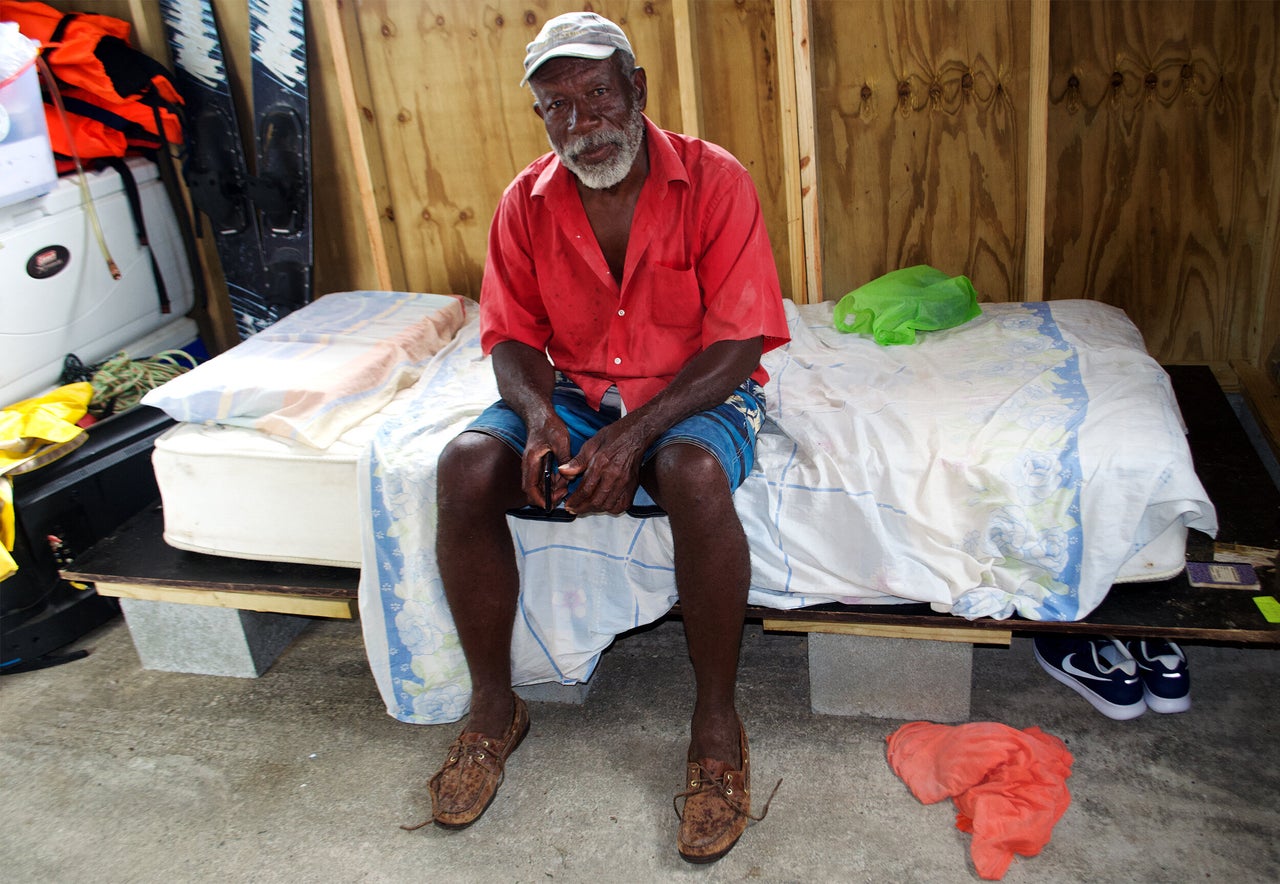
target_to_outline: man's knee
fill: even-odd
[[[518,498],[520,491],[519,471],[520,459],[502,440],[485,433],[467,431],[460,434],[448,443],[440,454],[437,465],[437,492],[440,500],[452,502],[473,501],[501,501],[505,504],[507,498]]]
[[[651,481],[646,487],[657,502],[670,513],[677,511],[684,505],[705,506],[716,501],[731,502],[732,494],[723,467],[714,455],[702,447],[686,443],[665,445],[656,452],[649,465]]]

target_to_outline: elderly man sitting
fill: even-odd
[[[755,187],[742,165],[714,144],[661,130],[644,116],[648,83],[621,28],[591,12],[552,18],[528,47],[523,69],[553,150],[525,168],[505,190],[492,224],[480,303],[483,348],[490,353],[501,397],[444,449],[439,465],[437,554],[445,591],[473,683],[470,720],[430,783],[435,824],[467,827],[485,811],[502,781],[504,762],[530,729],[527,707],[511,690],[510,644],[520,582],[506,513],[528,505],[578,516],[625,513],[641,488],[668,514],[674,545],[676,581],[696,686],[677,850],[690,862],[712,862],[730,851],[751,818],[749,745],[735,706],[737,667],[750,575],[749,550],[731,495],[750,471],[763,411],[761,354],[789,340],[778,281]]]

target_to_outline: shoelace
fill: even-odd
[[[450,748],[447,762],[441,768],[429,781],[429,788],[434,790],[436,783],[449,772],[460,767],[469,760],[479,765],[492,774],[498,776],[500,785],[505,776],[505,766],[503,760],[496,754],[490,750],[490,740],[486,739],[478,741],[455,741]],[[406,831],[415,831],[433,823],[433,816],[418,824],[403,824],[399,827]]]
[[[698,764],[698,775],[691,783],[691,788],[674,796],[673,807],[678,818],[683,820],[683,814],[679,803],[680,799],[687,799],[711,787],[718,791],[725,802],[737,813],[757,822],[762,821],[767,815],[770,805],[782,782],[781,777],[776,783],[758,817],[744,809],[735,793],[735,788],[732,782],[732,771],[718,777],[709,776],[706,770]]]

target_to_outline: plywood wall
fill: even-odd
[[[912,0],[815,0],[812,5],[813,70],[824,296],[831,300],[892,269],[922,263],[971,278],[984,300],[1022,299],[1026,180],[1030,7],[1026,2],[917,3]]]
[[[808,280],[821,278],[816,295],[833,299],[888,270],[922,261],[972,278],[984,299],[1025,298],[1024,279],[1043,276],[1045,298],[1098,298],[1126,309],[1162,361],[1262,362],[1280,332],[1280,1],[1216,0],[599,0],[308,0],[312,57],[318,291],[389,286],[477,295],[489,219],[502,189],[519,169],[547,148],[528,90],[518,88],[524,47],[548,17],[589,7],[622,23],[650,75],[650,115],[665,128],[690,129],[729,148],[749,168],[758,186],[787,294],[803,300]],[[229,34],[232,73],[247,72],[246,0],[214,0]],[[159,27],[153,0],[104,0],[98,5],[135,18],[153,42]],[[1048,50],[1032,55],[1037,22],[1047,20]],[[796,234],[800,190],[814,230]],[[1046,209],[1030,214],[1039,174]]]
[[[694,32],[691,48],[694,57],[699,135],[725,147],[747,166],[759,193],[785,295],[801,300],[803,294],[785,272],[793,260],[793,245],[788,236],[787,216],[789,203],[787,165],[797,160],[784,152],[783,130],[787,97],[781,92],[779,62],[782,55],[776,44],[776,15],[789,15],[785,2],[776,13],[773,0],[690,0],[691,26]]]
[[[525,47],[548,17],[561,11],[562,4],[514,2],[418,2],[414,0],[375,0],[356,4],[357,35],[367,68],[372,114],[391,187],[389,211],[394,220],[403,263],[403,278],[410,289],[478,295],[489,220],[504,187],[523,166],[548,149],[541,125],[531,109],[531,94],[518,86]],[[661,14],[651,2],[610,2],[597,4],[599,11],[627,28],[638,56],[659,69],[675,67],[670,16]],[[650,112],[662,125],[680,126],[677,81],[656,76],[651,83]]]
[[[1267,266],[1274,258],[1274,243],[1266,241],[1268,214],[1277,210],[1277,109],[1280,105],[1280,25],[1276,4],[1263,2],[1072,2],[1052,5],[1046,280],[1053,297],[1090,297],[1123,307],[1143,330],[1149,347],[1167,361],[1197,362],[1257,356],[1263,345]]]
[[[524,49],[549,17],[586,6],[618,22],[628,33],[640,64],[647,69],[650,89],[648,114],[661,127],[682,131],[696,125],[681,100],[681,65],[677,58],[677,11],[672,3],[617,0],[588,4],[560,2],[419,2],[415,0],[367,0],[354,5],[354,28],[348,27],[347,43],[360,47],[369,100],[363,110],[373,121],[390,188],[384,215],[393,219],[403,278],[409,288],[477,295],[489,220],[505,185],[522,167],[548,149],[545,134],[532,109],[531,91],[520,87]],[[703,135],[732,149],[753,173],[764,195],[767,224],[782,227],[780,124],[771,45],[773,5],[767,1],[704,0],[693,5],[704,37],[698,48]],[[784,261],[785,237],[774,248]]]

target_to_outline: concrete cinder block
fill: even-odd
[[[311,622],[308,618],[288,614],[266,613],[200,605],[121,598],[121,608],[144,669],[250,678],[259,676],[269,668],[276,658]]]
[[[973,646],[967,643],[845,635],[809,633],[810,704],[814,713],[928,721],[944,723],[968,721],[970,710]]]
[[[565,685],[557,683],[543,683],[531,685],[518,686],[514,688],[515,693],[528,702],[545,702],[572,705],[584,705],[590,689],[590,682],[580,682],[572,685]]]

